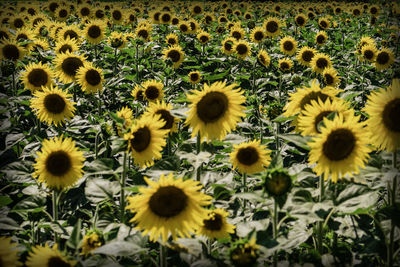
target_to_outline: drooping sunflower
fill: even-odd
[[[72,186],[83,176],[83,163],[85,159],[82,152],[75,146],[75,142],[70,138],[65,138],[63,136],[52,139],[43,139],[41,152],[37,152],[36,162],[34,165],[35,170],[33,174],[34,178],[38,179],[38,182],[43,183],[50,189],[61,190]]]
[[[97,44],[101,42],[105,37],[104,32],[105,34],[106,25],[100,20],[93,20],[87,24],[86,25],[84,29],[85,38],[92,44]]]
[[[113,32],[109,35],[108,39],[108,42],[112,48],[119,49],[121,49],[125,47],[127,43],[126,40],[125,36],[123,33],[119,32]]]
[[[162,82],[157,80],[148,80],[141,84],[144,98],[148,100],[150,102],[155,102],[162,99],[164,94],[163,90],[164,86]]]
[[[331,23],[330,24],[330,20],[324,17],[322,19],[321,17],[318,21],[318,24],[320,28],[325,30],[329,28]]]
[[[254,237],[250,239],[252,240],[239,240],[235,242],[232,246],[229,251],[229,257],[232,264],[236,267],[249,267],[256,266],[257,262],[258,259],[260,255],[260,250],[259,252],[260,245],[256,245],[256,240]]]
[[[80,48],[76,40],[74,39],[70,39],[68,36],[66,40],[62,39],[56,43],[54,50],[57,55],[59,54],[68,52],[73,53],[77,52]]]
[[[374,65],[377,70],[383,70],[389,68],[394,62],[394,54],[392,50],[388,48],[383,48],[377,53],[376,57],[376,61],[375,59]]]
[[[271,159],[269,154],[272,152],[265,147],[265,146],[260,144],[260,140],[255,140],[240,144],[239,145],[235,144],[233,146],[233,151],[230,155],[230,160],[234,168],[237,168],[240,173],[245,174],[243,173],[250,174],[257,173],[263,171],[269,164]]]
[[[51,267],[55,266],[72,267],[76,265],[78,261],[73,261],[69,260],[64,256],[62,254],[58,249],[58,245],[56,243],[51,249],[46,242],[45,246],[37,246],[33,247],[31,252],[29,254],[26,263],[26,267]]]
[[[229,55],[233,54],[236,51],[232,48],[234,48],[234,44],[236,40],[236,39],[232,37],[227,37],[229,38],[224,39],[221,44],[222,45],[221,49],[224,54]]]
[[[177,125],[178,119],[172,115],[170,111],[174,109],[170,103],[166,104],[163,100],[162,102],[158,101],[156,102],[150,103],[150,104],[146,110],[146,113],[143,115],[151,117],[151,119],[155,119],[159,117],[164,123],[164,125],[160,129],[167,130],[170,132],[176,132],[177,130]]]
[[[273,38],[274,37],[278,36],[280,33],[281,22],[278,18],[272,17],[270,18],[269,18],[265,21],[264,22],[263,26],[265,30],[266,35]]]
[[[188,74],[189,80],[189,81],[191,84],[195,84],[199,83],[201,79],[201,75],[199,71],[193,71]]]
[[[240,40],[244,38],[245,34],[244,30],[242,29],[244,28],[238,27],[232,27],[230,31],[230,37],[232,37],[236,39],[236,40]]]
[[[204,31],[202,31],[197,35],[197,39],[204,45],[208,43],[211,39],[211,35],[208,33]]]
[[[296,58],[300,63],[301,64],[306,67],[309,67],[313,58],[317,52],[315,49],[307,46],[303,47],[302,47],[297,54]]]
[[[24,57],[26,52],[25,52],[24,48],[20,45],[13,39],[9,40],[4,40],[4,41],[0,43],[0,60],[10,60],[15,62],[16,61],[20,60]]]
[[[354,111],[350,109],[348,104],[340,98],[336,98],[332,100],[328,98],[323,102],[319,97],[317,100],[313,100],[307,105],[304,108],[297,118],[297,123],[298,129],[302,135],[306,136],[307,135],[311,136],[315,136],[321,133],[321,127],[320,123],[322,122],[324,117],[326,117],[332,113],[342,113],[345,119],[354,113]]]
[[[257,43],[261,43],[264,39],[266,36],[266,35],[263,28],[258,26],[258,27],[253,28],[250,34],[250,38],[252,42]]]
[[[292,176],[289,175],[288,171],[282,168],[272,168],[274,169],[269,169],[266,174],[263,178],[263,188],[264,192],[268,193],[271,197],[278,198],[281,196],[285,195],[291,190],[292,186]]]
[[[125,107],[122,108],[116,113],[117,117],[118,117],[124,120],[123,129],[121,129],[118,125],[117,128],[118,136],[123,137],[123,132],[125,132],[131,128],[133,121],[133,112],[131,108],[125,106]]]
[[[53,87],[51,84],[50,87],[42,87],[42,91],[36,91],[32,94],[36,96],[29,101],[31,102],[30,106],[38,117],[40,121],[45,122],[49,125],[53,124],[56,125],[60,125],[65,122],[66,119],[71,119],[74,115],[75,110],[74,103],[67,98],[72,96],[71,95],[57,87]]]
[[[347,174],[352,175],[352,173],[359,173],[359,168],[363,166],[369,156],[368,154],[371,150],[368,146],[370,138],[369,132],[364,130],[364,123],[359,123],[359,116],[347,116],[345,120],[343,115],[339,113],[332,121],[326,118],[322,119],[325,126],[321,128],[321,134],[313,137],[312,141],[308,144],[311,148],[308,160],[310,165],[316,163],[316,165],[313,169],[318,176],[323,174],[326,181],[331,175],[332,182],[336,183],[338,179]]]
[[[171,33],[167,35],[166,38],[166,43],[170,46],[178,45],[179,44],[178,37],[176,34],[172,33]]]
[[[317,33],[315,37],[315,41],[317,44],[317,45],[321,46],[325,44],[328,39],[328,36],[326,32],[325,31],[321,31]]]
[[[147,178],[144,179],[150,187],[146,188],[142,187],[138,189],[140,193],[132,197],[128,197],[129,204],[126,208],[131,210],[136,214],[130,222],[137,222],[137,230],[143,230],[143,235],[149,234],[150,241],[157,241],[161,235],[163,244],[167,241],[170,234],[175,241],[179,237],[190,237],[202,223],[207,216],[207,211],[202,207],[211,204],[211,197],[199,191],[203,187],[198,181],[194,181],[190,179],[184,180],[180,178],[176,180],[171,172],[166,178],[162,173],[159,180],[155,182]]]
[[[306,24],[308,19],[307,16],[301,13],[299,14],[295,17],[295,22],[298,27],[304,27]]]
[[[338,76],[338,73],[334,68],[330,67],[328,68],[326,68],[322,73],[326,86],[337,87],[340,83],[340,76]]]
[[[229,238],[229,234],[233,234],[235,231],[235,226],[228,223],[226,219],[230,213],[223,209],[217,208],[219,209],[209,210],[207,216],[203,221],[201,225],[195,234],[205,236],[211,239]]]
[[[55,41],[60,41],[65,38],[59,38],[58,35],[62,29],[66,26],[65,22],[54,22],[51,25],[51,29],[49,25],[49,29],[48,27],[50,33],[49,36]],[[69,35],[68,38],[70,38]]]
[[[251,48],[247,41],[243,40],[239,40],[234,42],[233,50],[238,58],[242,59],[243,60],[248,56],[250,56],[251,52]]]
[[[237,124],[245,114],[244,112],[245,108],[244,104],[245,98],[240,88],[234,89],[238,86],[234,84],[227,86],[225,82],[215,82],[210,85],[204,84],[204,89],[200,91],[192,90],[191,94],[187,94],[187,98],[191,102],[190,106],[190,110],[186,119],[186,125],[190,125],[192,129],[192,137],[195,137],[199,133],[202,141],[205,137],[209,141],[213,139],[223,139],[227,133],[236,128]]]
[[[320,74],[327,68],[332,67],[332,63],[330,57],[327,55],[323,53],[318,53],[316,54],[315,54],[311,61],[310,65],[311,65],[313,71]]]
[[[285,72],[290,71],[292,69],[293,65],[293,61],[291,59],[287,58],[283,58],[279,59],[278,63],[278,67],[280,71]]]
[[[71,39],[75,39],[79,44],[81,41],[82,32],[80,29],[77,25],[68,25],[70,26],[66,26],[59,30],[58,35],[58,37],[65,40],[66,39],[69,37]]]
[[[283,54],[291,56],[296,52],[297,46],[297,42],[294,38],[289,36],[286,36],[280,40],[280,49]]]
[[[185,53],[184,53],[182,49],[179,45],[175,45],[163,50],[163,56],[166,61],[167,59],[171,60],[173,65],[171,66],[174,68],[178,68],[181,64],[183,62]]]
[[[18,254],[17,256],[18,251],[15,247],[17,243],[11,243],[11,237],[0,236],[0,261],[2,264],[2,266],[13,267],[17,267],[22,265],[18,260]]]
[[[368,100],[364,109],[365,112],[368,113],[369,117],[366,123],[369,131],[371,132],[371,142],[377,147],[382,150],[395,151],[400,148],[400,120],[399,122],[400,114],[400,83],[399,79],[393,79],[392,85],[387,88],[387,90],[380,89],[379,91],[373,92],[368,96]]]
[[[26,66],[25,71],[22,73],[21,78],[25,88],[31,90],[31,92],[35,92],[37,90],[41,90],[42,86],[47,87],[48,87],[53,83],[52,79],[54,78],[54,73],[52,69],[46,64],[42,64],[41,62],[37,63],[33,63],[31,62],[30,64]]]
[[[136,28],[135,33],[136,38],[141,38],[143,41],[148,42],[151,40],[151,33],[152,29],[151,25],[145,25]]]
[[[270,64],[271,59],[267,52],[268,51],[266,51],[262,49],[261,49],[258,54],[257,57],[258,62],[262,65],[266,67],[268,67]]]
[[[94,67],[91,63],[85,63],[84,66],[79,68],[76,74],[76,79],[82,90],[86,93],[95,93],[101,91],[102,91],[103,87],[104,78],[102,72],[103,71],[99,68]]]
[[[361,47],[361,53],[363,57],[363,59],[367,60],[369,62],[374,62],[376,59],[378,52],[377,48],[372,44],[368,44]]]
[[[70,83],[75,81],[76,79],[76,75],[79,68],[84,66],[85,62],[85,58],[83,56],[71,53],[72,52],[64,52],[66,53],[58,54],[54,60],[54,64],[56,68],[56,73],[61,82],[66,83]]]
[[[289,101],[284,108],[285,112],[282,114],[287,117],[293,116],[303,111],[306,105],[310,104],[312,100],[316,100],[321,99],[324,103],[329,97],[332,101],[341,90],[330,87],[326,87],[322,89],[317,82],[317,80],[313,80],[311,87],[297,88],[297,91],[293,93],[289,93]]]
[[[164,145],[166,145],[166,140],[165,140],[168,130],[161,129],[165,124],[162,120],[158,119],[153,119],[145,116],[140,119],[134,122],[131,128],[130,132],[124,135],[124,139],[128,141],[128,152],[130,152],[134,161],[134,164],[143,167],[149,167],[153,165],[155,159],[160,159],[162,156],[161,152]]]
[[[79,254],[87,256],[88,255],[94,250],[102,245],[101,238],[101,236],[97,233],[94,231],[92,231],[88,233],[83,237],[81,248],[82,248],[82,252]]]

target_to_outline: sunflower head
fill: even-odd
[[[269,18],[265,21],[263,26],[265,30],[267,36],[271,37],[275,37],[279,35],[280,33],[280,31],[281,23],[279,19],[274,17],[270,17],[272,18]]]
[[[193,71],[188,74],[189,81],[191,84],[195,84],[199,83],[201,79],[201,75],[199,71]]]
[[[84,66],[79,68],[77,72],[76,77],[78,83],[81,87],[82,91],[86,93],[95,93],[101,91],[102,91],[103,88],[102,83],[104,82],[104,78],[101,69],[95,67],[90,63],[85,63]]]
[[[244,40],[240,40],[235,42],[234,43],[233,50],[237,56],[239,58],[244,60],[246,57],[250,56],[251,52],[251,48],[249,44],[245,41]]]
[[[197,36],[197,39],[204,45],[208,43],[210,41],[211,37],[212,36],[208,33],[204,31],[200,32]]]
[[[0,59],[3,60],[7,60],[14,61],[21,60],[25,55],[25,51],[23,47],[18,44],[15,40],[6,40],[0,43]]]
[[[144,98],[151,102],[156,102],[157,100],[161,100],[164,94],[163,90],[164,86],[162,82],[160,81],[154,80],[150,80],[143,83],[142,82],[143,94]]]
[[[190,25],[185,21],[183,21],[178,24],[178,28],[182,33],[186,33],[185,34],[190,32]]]
[[[250,174],[256,173],[262,171],[268,166],[271,159],[269,155],[271,151],[265,148],[265,146],[261,145],[259,140],[254,140],[246,143],[242,143],[239,145],[234,145],[234,151],[230,155],[230,160],[234,168],[237,168],[240,173],[245,174],[243,173]]]
[[[232,245],[229,251],[229,256],[231,263],[235,266],[241,267],[252,266],[256,266],[257,260],[259,258],[260,254],[259,250],[260,246],[256,244],[256,239],[253,237],[250,241],[246,239],[244,240],[239,240],[232,244]]]
[[[298,27],[304,27],[306,24],[308,19],[306,15],[302,14],[298,14],[295,18],[295,22]]]
[[[234,233],[235,226],[228,223],[226,219],[229,215],[229,213],[222,209],[215,209],[213,210],[208,210],[207,217],[203,219],[202,225],[200,227],[197,231],[197,235],[201,235],[206,236],[211,239],[218,238],[228,238],[230,234]]]
[[[57,55],[62,53],[66,53],[68,52],[73,53],[79,51],[79,46],[76,40],[75,39],[71,39],[68,37],[67,39],[63,40],[63,39],[57,42],[56,41],[56,46],[54,49],[54,50]]]
[[[71,26],[67,26],[60,29],[58,33],[58,37],[62,39],[66,40],[67,38],[74,39],[78,42],[82,42],[81,41],[82,32],[78,26],[74,25],[69,25]]]
[[[172,33],[171,33],[167,35],[166,38],[166,43],[170,46],[178,45],[179,44],[178,37],[176,34]]]
[[[234,47],[234,46],[236,39],[232,38],[234,37],[230,37],[225,39],[222,41],[222,47],[221,49],[224,54],[229,55],[235,52]]]
[[[264,34],[264,29],[261,27],[257,27],[253,28],[250,35],[251,41],[255,43],[259,43],[263,41],[266,36],[265,32]]]
[[[264,182],[263,187],[264,191],[268,193],[270,196],[275,197],[280,197],[287,194],[290,190],[292,186],[292,178],[286,170],[277,168],[275,168],[267,171],[266,175],[264,177]]]
[[[0,259],[3,267],[4,266],[17,267],[23,265],[19,262],[18,257],[18,251],[16,248],[17,243],[13,243],[10,241],[12,241],[11,237],[0,236]]]
[[[121,49],[125,47],[126,45],[126,39],[122,32],[112,32],[109,37],[108,40],[109,43],[111,47],[117,49]]]
[[[325,31],[320,31],[320,33],[319,31],[315,37],[315,41],[317,44],[317,45],[321,46],[326,43],[326,42],[328,38],[328,36]]]
[[[105,35],[104,36],[106,26],[105,25],[101,20],[92,20],[91,22],[86,25],[84,30],[86,39],[92,44],[97,44],[101,42],[104,39]]]
[[[297,46],[297,42],[294,38],[289,36],[286,36],[280,40],[280,46],[281,52],[285,54],[286,55],[292,55],[296,52]]]
[[[81,246],[82,250],[83,251],[79,254],[87,256],[94,250],[102,245],[102,238],[103,240],[101,233],[98,231],[89,231],[83,238]]]
[[[307,67],[310,66],[311,62],[313,58],[317,52],[314,48],[309,47],[305,46],[307,47],[302,47],[297,54],[296,58],[302,65]]]
[[[110,16],[112,21],[116,24],[122,24],[122,23],[124,20],[124,13],[121,8],[117,7],[114,7],[110,12]]]
[[[145,25],[143,26],[137,27],[135,33],[136,38],[140,38],[144,41],[147,42],[151,40],[151,30],[152,30],[150,25]]]
[[[54,78],[54,74],[52,70],[47,64],[43,64],[40,62],[38,63],[31,63],[25,68],[25,72],[21,75],[21,78],[23,82],[25,87],[33,92],[37,90],[41,90],[42,86],[47,87],[48,87],[53,83],[52,79]]]
[[[320,74],[327,68],[331,67],[333,65],[329,56],[323,53],[318,53],[316,54],[315,54],[311,61],[310,65],[311,65],[313,71]]]
[[[131,95],[138,101],[142,101],[144,100],[143,89],[141,85],[137,84],[133,90],[132,89]]]
[[[45,246],[38,246],[32,247],[31,251],[28,255],[26,263],[26,266],[45,266],[47,267],[56,266],[71,267],[76,265],[77,261],[68,260],[58,249],[57,243],[52,247],[54,248],[50,248],[46,242]]]
[[[261,49],[258,54],[257,57],[257,61],[262,65],[266,67],[268,67],[270,64],[271,59],[267,52],[268,51],[262,50],[264,49]]]
[[[183,62],[185,53],[184,53],[182,49],[179,45],[175,45],[170,47],[169,48],[164,50],[163,53],[164,59],[169,60],[172,62],[172,67],[174,68],[178,68],[181,64]]]
[[[321,18],[318,20],[318,24],[320,28],[325,30],[329,28],[330,27],[330,23],[329,19],[325,18]]]
[[[340,76],[338,76],[338,73],[334,68],[330,67],[325,69],[324,70],[322,73],[326,86],[336,87],[339,85],[340,81]]]
[[[283,58],[278,61],[279,70],[283,72],[287,72],[290,71],[293,66],[293,61],[291,59],[285,58]]]
[[[388,48],[382,48],[376,55],[376,59],[374,64],[376,69],[379,70],[383,70],[389,68],[394,62],[394,54],[392,50]]]
[[[131,108],[127,107],[123,107],[116,113],[117,117],[118,117],[124,120],[124,121],[123,128],[124,126],[124,131],[129,130],[132,125],[133,121],[133,112]],[[118,135],[122,137],[123,136],[122,133],[121,129],[118,127],[117,126],[118,134]]]
[[[149,107],[148,107],[144,116],[149,116],[153,119],[157,119],[158,117],[162,122],[163,120],[164,124],[161,128],[163,130],[167,130],[170,132],[176,132],[177,130],[177,125],[178,119],[172,115],[171,111],[173,108],[171,104],[168,104],[163,101],[162,102],[158,101],[155,103],[150,103]]]
[[[59,79],[64,83],[70,83],[76,80],[76,75],[78,71],[79,68],[83,67],[85,63],[85,59],[83,56],[71,53],[72,52],[65,52],[67,53],[58,54],[54,60],[55,65],[56,69],[56,73]]]
[[[236,40],[240,40],[244,38],[245,34],[243,29],[240,27],[231,27],[230,34],[230,36],[236,39]]]

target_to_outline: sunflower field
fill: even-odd
[[[400,266],[400,67],[398,58],[400,37],[400,3],[396,1],[279,1],[161,1],[29,0],[31,1],[0,1],[0,267],[25,266],[29,267],[208,266]]]

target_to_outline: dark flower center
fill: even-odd
[[[86,80],[89,84],[94,86],[99,84],[101,81],[101,76],[98,71],[94,69],[91,69],[86,72],[85,77]]]
[[[156,12],[154,15],[154,19],[155,21],[159,21],[159,18],[161,14],[160,12]]]
[[[132,147],[135,151],[140,152],[144,151],[149,145],[151,141],[151,133],[148,127],[146,126],[141,128],[140,128],[133,134],[133,138],[130,141]]]
[[[311,103],[312,100],[318,101],[318,99],[321,99],[324,103],[329,96],[321,92],[312,92],[308,94],[301,100],[300,105],[300,109],[303,110],[306,105]]]
[[[195,6],[193,10],[195,14],[200,14],[202,12],[202,8],[199,6]]]
[[[327,28],[328,24],[325,20],[322,20],[320,23],[320,27],[323,28]]]
[[[66,53],[68,50],[68,52],[72,52],[73,50],[71,46],[67,44],[64,44],[59,50],[60,53]]]
[[[237,155],[237,160],[242,164],[249,166],[257,162],[259,158],[259,155],[257,151],[254,147],[248,147],[239,149]]]
[[[68,13],[68,11],[64,9],[61,9],[58,14],[59,14],[60,19],[61,18],[63,18],[67,17]]]
[[[327,73],[324,75],[325,80],[328,86],[329,85],[330,85],[334,83],[334,79],[331,74]]]
[[[360,13],[360,10],[356,9],[353,10],[353,15],[357,16],[360,15],[361,11]]]
[[[305,19],[301,16],[298,16],[296,19],[296,21],[297,25],[301,26],[305,23]]]
[[[374,54],[375,53],[371,50],[365,50],[364,53],[364,57],[369,60],[371,60],[373,58]]]
[[[261,41],[264,37],[264,33],[260,31],[256,31],[258,32],[255,32],[254,37],[255,40],[257,41]]]
[[[67,30],[64,34],[64,39],[66,39],[69,35],[70,39],[76,38],[74,39],[78,39],[78,34],[73,30]]]
[[[292,41],[286,41],[283,43],[283,47],[285,51],[291,51],[294,47],[294,45]]]
[[[330,160],[334,161],[338,161],[346,159],[352,152],[355,146],[356,142],[355,136],[350,130],[343,128],[337,129],[331,132],[326,140],[323,145],[323,152],[326,157]]]
[[[277,196],[279,196],[285,194],[289,189],[291,185],[291,177],[284,173],[280,172],[275,172],[267,179],[266,180],[266,191],[272,195]]]
[[[186,24],[182,24],[180,25],[180,29],[183,33],[184,32],[188,31],[188,28]]]
[[[314,56],[314,52],[309,50],[307,50],[303,52],[301,56],[304,61],[306,62],[310,62]]]
[[[84,7],[80,10],[80,14],[83,16],[88,16],[90,13],[90,9],[86,7]]]
[[[54,2],[50,4],[49,7],[50,11],[53,12],[59,7],[58,3]]]
[[[316,62],[316,64],[319,69],[323,69],[327,67],[328,65],[328,63],[327,59],[323,58],[318,58]]]
[[[228,99],[224,93],[218,92],[210,92],[203,96],[202,98],[197,104],[197,116],[205,123],[209,123],[214,122],[221,118],[224,115],[228,108],[228,103],[229,105]]]
[[[160,129],[171,129],[173,126],[174,122],[174,118],[168,110],[162,109],[155,112],[155,114],[157,114],[161,115],[161,119],[165,121],[165,122],[164,126]]]
[[[136,16],[132,14],[130,14],[129,17],[128,16],[130,22],[134,22],[136,20]]]
[[[12,60],[14,61],[18,59],[20,55],[20,51],[19,51],[18,47],[12,44],[8,44],[3,47],[3,54],[6,59]]]
[[[326,117],[334,111],[323,111],[317,115],[314,122],[314,127],[316,132],[321,133],[321,131],[320,131],[318,126],[321,121],[322,121],[324,117]]]
[[[169,57],[173,63],[174,61],[174,63],[179,61],[181,57],[180,53],[178,52],[180,51],[175,50],[171,50],[170,52],[169,50],[167,57],[168,55],[168,59]]]
[[[36,87],[41,87],[42,85],[46,85],[48,81],[48,76],[46,72],[42,69],[38,68],[39,69],[33,69],[28,75],[28,81]]]
[[[232,34],[233,37],[238,40],[241,39],[242,36],[240,32],[236,31],[233,31]]]
[[[158,189],[157,192],[152,195],[149,202],[149,206],[152,212],[161,217],[167,218],[173,217],[179,214],[186,208],[188,199],[186,195],[181,189],[174,186],[163,186]]]
[[[90,26],[88,30],[88,34],[90,37],[95,39],[96,38],[100,36],[101,35],[101,31],[100,27],[96,25],[91,25],[93,26]]]
[[[259,61],[263,64],[267,63],[266,62],[264,55],[260,54],[258,57]]]
[[[318,35],[317,38],[317,43],[319,44],[323,44],[325,41],[325,37],[322,35]]]
[[[161,16],[161,20],[166,23],[170,21],[171,19],[171,18],[170,14],[166,13]]]
[[[289,65],[287,62],[282,62],[280,65],[281,70],[288,70],[290,66]]]
[[[9,39],[9,36],[7,32],[5,31],[0,31],[0,40],[3,39]]]
[[[212,212],[212,217],[209,219],[203,220],[204,226],[207,230],[216,231],[222,230],[221,229],[223,225],[223,223],[222,216],[219,214],[215,214],[217,213]]]
[[[158,98],[160,94],[158,88],[155,86],[148,86],[146,90],[145,89],[145,93],[146,97],[150,100],[154,100]]]
[[[397,132],[400,132],[400,98],[397,98],[387,103],[382,114],[383,123],[389,130]]]
[[[232,50],[233,43],[229,41],[227,42],[225,42],[224,45],[225,50],[230,51]]]
[[[195,30],[197,25],[193,22],[190,22],[190,27],[193,32]]]
[[[118,10],[114,10],[112,13],[112,15],[113,19],[118,21],[119,20],[122,18],[122,13]]]
[[[379,64],[383,65],[388,63],[390,58],[389,54],[387,52],[383,51],[379,53],[378,54],[376,60]]]
[[[372,7],[370,10],[371,15],[372,14],[376,14],[378,11],[376,7]]]
[[[179,19],[177,18],[173,18],[171,21],[171,22],[173,25],[177,25],[179,23]]]
[[[145,40],[147,40],[148,36],[149,36],[149,32],[145,29],[140,29],[142,30],[139,30],[137,35]]]
[[[341,7],[340,9],[339,7],[335,9],[336,14],[342,13],[341,12]]]
[[[25,24],[23,20],[18,18],[14,20],[14,26],[17,28],[22,28],[24,25]]]
[[[200,41],[203,43],[204,43],[208,42],[209,38],[207,36],[203,35],[200,37]]]
[[[70,264],[66,262],[62,259],[60,257],[54,256],[52,257],[48,260],[47,267],[70,267]]]
[[[239,44],[238,46],[237,44],[236,50],[239,55],[243,55],[247,53],[248,51],[248,49],[246,45],[244,44]]]
[[[225,17],[220,17],[220,22],[223,23],[227,22],[227,18]]]
[[[34,21],[33,19],[32,26],[36,26],[36,24],[38,24],[40,22],[45,21],[43,19],[39,17],[40,18],[36,18]]]
[[[59,114],[63,112],[65,108],[66,104],[64,100],[60,95],[56,94],[50,94],[46,96],[44,100],[44,106],[48,112],[55,114]]]
[[[36,10],[33,8],[28,8],[27,13],[31,15],[32,16],[36,14]]]
[[[60,150],[61,151],[56,151],[51,153],[47,158],[45,163],[46,169],[49,173],[55,176],[62,176],[68,173],[72,166],[72,163],[69,155],[64,151]]]
[[[190,80],[193,81],[197,81],[199,78],[199,74],[197,73],[192,73],[190,76]]]
[[[251,19],[251,15],[250,14],[246,14],[245,17],[247,19]]]
[[[177,44],[176,43],[176,42],[175,38],[169,38],[168,40],[168,44],[173,45]]]
[[[83,63],[79,58],[75,57],[69,57],[65,59],[62,64],[61,67],[64,73],[65,73],[69,76],[70,76],[74,77],[76,74],[79,68],[83,66]]]
[[[104,12],[101,10],[97,10],[95,13],[96,18],[99,18],[100,19],[104,17]]]
[[[275,33],[278,30],[279,26],[277,22],[273,21],[269,21],[266,25],[266,30],[271,33]]]

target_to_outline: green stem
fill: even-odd
[[[120,185],[121,185],[120,200],[121,219],[121,223],[125,223],[125,190],[126,178],[126,174],[127,170],[126,165],[128,157],[129,157],[127,152],[124,152],[123,162],[123,166],[122,177]]]
[[[274,197],[274,202],[273,219],[273,237],[276,241],[277,238],[278,232],[278,203],[276,199]],[[277,253],[275,250],[273,257],[273,266],[276,267],[277,265]]]
[[[201,150],[201,142],[200,133],[198,133],[196,140],[196,154],[199,154]]]
[[[57,223],[58,219],[58,196],[59,192],[57,190],[53,190],[52,199],[52,212],[53,222],[56,223]],[[58,241],[58,236],[56,232],[54,232],[54,242],[57,243]]]
[[[114,55],[114,73],[116,73],[118,64],[117,54],[118,50],[119,49],[115,48]]]
[[[170,156],[171,156],[172,152],[170,151],[172,151],[171,136],[169,132],[167,139],[167,155]]]
[[[162,267],[166,267],[167,265],[167,258],[166,260],[167,255],[167,251],[165,246],[164,245],[160,243],[160,265],[158,266]]]
[[[389,246],[387,252],[387,266],[391,267],[394,266],[394,234],[395,226],[392,219],[391,223],[391,227],[389,239]],[[397,181],[397,177],[396,175],[393,179],[391,194],[387,194],[390,196],[389,201],[389,205],[394,206],[395,206],[396,202],[396,193]],[[397,165],[397,150],[393,152],[392,162],[392,166],[396,169]]]
[[[17,92],[15,80],[15,65],[12,73],[12,89],[15,95],[16,96],[17,96]]]
[[[323,226],[323,221],[319,221],[318,224],[318,230],[317,239],[318,251],[320,254],[321,256],[323,253],[323,230],[324,224]],[[322,202],[324,194],[324,180],[322,174],[319,178],[319,190],[320,188],[319,202]]]
[[[213,240],[209,239],[205,242],[207,242],[207,251],[208,255],[212,255],[212,241]]]
[[[136,65],[136,79],[138,83],[139,81],[139,51],[138,44],[136,44],[136,63],[135,61]]]
[[[279,136],[279,132],[280,124],[279,122],[275,122],[276,128],[276,134],[275,138],[276,146],[276,150],[279,151],[280,149]]]

